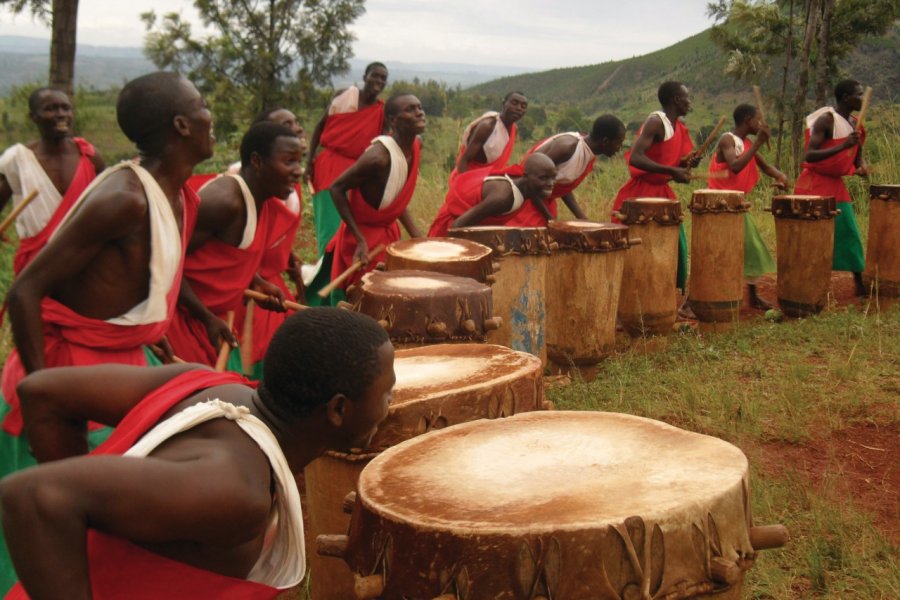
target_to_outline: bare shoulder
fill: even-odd
[[[834,124],[834,118],[831,112],[826,112],[817,118],[813,125],[813,130],[820,130],[825,131],[829,130]]]
[[[211,210],[225,213],[233,216],[243,211],[244,205],[243,193],[239,184],[234,177],[224,176],[215,179],[208,183],[199,193],[201,213]]]
[[[148,213],[148,201],[144,187],[137,175],[129,169],[122,169],[112,174],[99,184],[84,198],[82,209],[77,212],[74,218],[78,218],[80,214],[91,214],[100,211],[122,218],[140,219]]]
[[[360,162],[365,161],[366,165],[371,168],[384,169],[389,168],[391,163],[390,153],[383,143],[372,143],[360,158]]]

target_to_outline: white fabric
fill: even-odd
[[[663,141],[667,141],[674,136],[674,127],[672,123],[666,115],[664,111],[660,110],[651,113],[648,118],[656,116],[661,120],[665,130],[664,137]]]
[[[409,169],[405,155],[393,137],[383,135],[377,137],[372,140],[372,144],[376,143],[380,143],[389,151],[391,163],[389,175],[378,210],[384,210],[390,206],[397,197],[407,181]]]
[[[260,448],[266,455],[271,465],[276,484],[275,496],[270,517],[270,529],[259,558],[246,579],[280,589],[292,588],[301,581],[306,571],[302,513],[300,497],[293,475],[278,443],[271,431],[261,420],[250,414],[248,407],[234,405],[217,399],[211,399],[204,402],[193,405],[159,423],[123,455],[133,457],[145,457],[165,441],[206,421],[224,417],[235,422]]]
[[[555,135],[549,138],[536,149],[539,150],[550,144],[554,141],[562,137],[574,137],[577,141],[576,147],[571,157],[567,160],[557,166],[557,171],[556,182],[560,184],[567,184],[572,182],[579,178],[594,158],[594,155],[590,148],[584,140],[583,136],[577,132],[563,132]]]
[[[505,180],[510,184],[513,195],[513,204],[511,208],[502,214],[511,214],[520,208],[523,204],[525,199],[522,193],[512,180],[509,175],[504,175],[500,176],[489,176],[484,179],[485,182],[495,180]]]
[[[125,169],[131,169],[141,182],[148,201],[148,213],[150,225],[150,281],[148,298],[137,304],[124,314],[106,321],[118,325],[130,326],[154,323],[167,319],[168,315],[167,297],[180,270],[182,259],[182,235],[168,199],[152,175],[133,161],[124,161],[113,167],[105,170],[86,188],[63,218],[59,226],[51,236],[51,240],[60,232],[96,187],[114,174]]]
[[[32,151],[22,144],[15,144],[0,155],[0,172],[7,180],[13,192],[12,199],[13,207],[17,206],[25,196],[37,189],[38,194],[16,219],[15,224],[19,238],[31,237],[41,232],[61,203],[62,196],[56,188]]]
[[[326,114],[330,115],[355,112],[358,111],[360,90],[355,86],[351,86],[336,96],[332,101]]]
[[[479,124],[488,119],[495,119],[494,129],[482,147],[483,151],[488,162],[492,162],[498,158],[503,152],[509,141],[509,132],[501,120],[498,112],[494,111],[488,111],[470,123],[465,130],[462,137],[462,145],[467,145],[472,133]]]
[[[253,242],[257,233],[258,219],[256,204],[252,194],[244,179],[238,174],[229,174],[225,176],[233,178],[238,184],[241,190],[247,213],[247,218],[241,241],[238,248],[243,250],[250,246]]]
[[[835,111],[834,107],[826,106],[815,111],[806,117],[806,127],[811,130],[817,119],[825,114],[831,114],[833,117],[832,139],[842,139],[848,137],[854,130],[853,125],[846,119]]]
[[[727,132],[721,137],[730,136],[733,140],[735,148],[736,156],[739,157],[743,154],[745,148],[744,142],[740,137],[735,134],[731,132]]]

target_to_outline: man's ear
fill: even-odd
[[[258,152],[251,152],[251,165],[257,170],[262,165],[263,159]]]
[[[182,115],[176,115],[173,119],[173,126],[178,134],[186,137],[190,135],[190,126],[186,117]]]
[[[325,410],[326,418],[334,427],[338,428],[342,426],[349,413],[350,407],[350,400],[344,394],[335,394],[325,405]]]

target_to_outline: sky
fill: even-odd
[[[706,0],[366,0],[366,13],[351,26],[357,38],[354,47],[355,56],[361,59],[413,63],[434,62],[508,66],[535,69],[594,64],[648,53],[665,47],[708,28],[712,23],[706,15]],[[81,0],[79,6],[78,43],[100,46],[141,46],[145,32],[138,15],[152,9],[159,15],[170,12],[181,12],[184,18],[200,27],[199,19],[190,0]],[[49,29],[32,21],[30,14],[14,15],[0,8],[0,34],[49,38]]]

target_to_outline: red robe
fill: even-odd
[[[380,244],[384,244],[385,248],[391,243],[400,239],[401,235],[397,221],[412,199],[417,179],[421,146],[420,141],[416,139],[413,146],[413,159],[405,184],[393,202],[385,210],[379,210],[368,203],[358,189],[352,189],[348,195],[349,205],[356,223],[366,240],[370,251]],[[326,249],[334,254],[331,275],[332,280],[345,271],[353,262],[353,256],[357,246],[356,239],[347,227],[346,222],[342,221],[337,232]],[[364,270],[358,270],[340,286],[344,289],[360,280],[363,274],[375,268],[378,263],[386,259],[386,249],[370,260]]]
[[[802,171],[796,183],[794,194],[801,195],[834,196],[837,202],[851,202],[852,199],[841,177],[853,175],[856,171],[855,163],[860,147],[864,144],[866,135],[864,127],[860,132],[860,144],[844,150],[821,161],[801,163]],[[845,138],[832,139],[824,140],[819,149],[823,150],[842,144]],[[809,148],[810,129],[806,129],[805,134],[805,148]]]
[[[315,158],[312,183],[315,191],[319,192],[328,189],[334,180],[352,165],[368,147],[373,139],[382,133],[384,122],[383,101],[379,100],[377,102],[354,112],[328,115],[320,139],[321,150]]]
[[[260,600],[274,598],[284,591],[263,584],[221,575],[161,556],[123,539],[89,529],[87,536],[87,549],[92,597],[96,600],[154,600],[160,598],[179,600],[202,598],[214,598],[228,600]],[[175,405],[202,390],[221,385],[234,384],[253,385],[236,374],[192,371],[174,378],[145,397],[121,422],[106,442],[94,451],[93,455],[121,455],[134,445],[144,434],[155,426],[163,415]],[[28,596],[19,583],[6,596],[6,600],[27,600]]]
[[[142,346],[158,342],[166,332],[173,315],[180,288],[181,268],[167,295],[167,319],[158,322],[131,326],[115,324],[81,315],[49,297],[44,297],[41,303],[43,325],[45,366],[50,367],[91,365],[105,363],[114,363],[144,366],[146,361]],[[3,430],[17,436],[22,433],[23,424],[16,387],[25,374],[18,352],[14,348],[4,366],[0,386],[4,400],[11,406],[3,422]],[[195,193],[186,186],[182,188],[183,207],[182,252],[186,249],[195,224],[199,199]],[[182,253],[182,266],[185,261]]]
[[[498,169],[493,167],[483,168],[464,172],[451,180],[449,189],[444,203],[440,208],[428,232],[428,237],[446,237],[448,231],[454,221],[482,201],[484,179],[488,177],[507,174],[514,178],[522,175],[522,165],[515,165],[511,167]],[[478,224],[483,226],[496,225],[507,225],[511,215],[507,214],[487,217]]]
[[[566,183],[558,182],[555,184],[550,197],[544,202],[554,219],[558,216],[558,209],[557,200],[574,191],[593,170],[596,159],[596,157],[589,163],[581,174],[574,180]],[[527,151],[521,162],[524,165],[525,160],[531,155],[550,138],[546,138],[540,141]],[[546,225],[546,222],[542,226]]]
[[[199,300],[215,315],[223,319],[228,311],[237,311],[243,303],[245,290],[249,287],[258,269],[267,245],[267,232],[275,215],[275,205],[281,200],[273,197],[262,203],[257,219],[257,228],[252,243],[243,250],[214,238],[210,239],[185,258],[184,276]],[[205,326],[190,314],[184,306],[179,305],[171,322],[167,335],[175,355],[188,362],[198,362],[212,366],[216,362],[218,351],[210,342]]]
[[[81,155],[72,179],[58,206],[48,222],[40,232],[27,238],[21,238],[13,262],[13,270],[16,275],[30,262],[45,245],[64,217],[78,198],[96,176],[96,168],[91,159],[95,154],[95,149],[90,143],[81,138],[73,138]]]
[[[709,173],[720,172],[726,172],[729,177],[721,178],[709,178],[706,186],[710,189],[743,191],[747,195],[753,190],[759,179],[759,172],[755,157],[738,173],[731,172],[726,161],[719,162],[717,158],[719,152],[714,152],[709,168]],[[743,138],[744,151],[740,157],[751,151],[753,143],[748,138]]]
[[[219,173],[210,173],[206,174],[197,174],[193,175],[187,180],[186,185],[196,192],[198,192],[205,184],[219,176]]]
[[[466,172],[474,170],[489,168],[496,169],[500,169],[506,166],[512,154],[516,139],[517,133],[517,128],[515,122],[508,127],[509,139],[502,152],[494,161],[483,163],[475,159],[469,161]],[[454,164],[458,165],[467,148],[467,144],[462,144],[459,151]],[[449,180],[451,182],[459,175],[456,165],[451,172]]]
[[[634,198],[649,197],[676,199],[676,195],[668,184],[672,176],[644,171],[635,167],[630,164],[631,150],[625,156],[631,177],[620,189],[614,201],[613,212],[618,211],[625,200]],[[681,158],[689,154],[694,147],[687,128],[680,120],[676,120],[674,127],[674,135],[668,140],[652,144],[645,154],[647,158],[659,164],[667,166],[677,166]],[[640,136],[643,126],[637,135]]]

